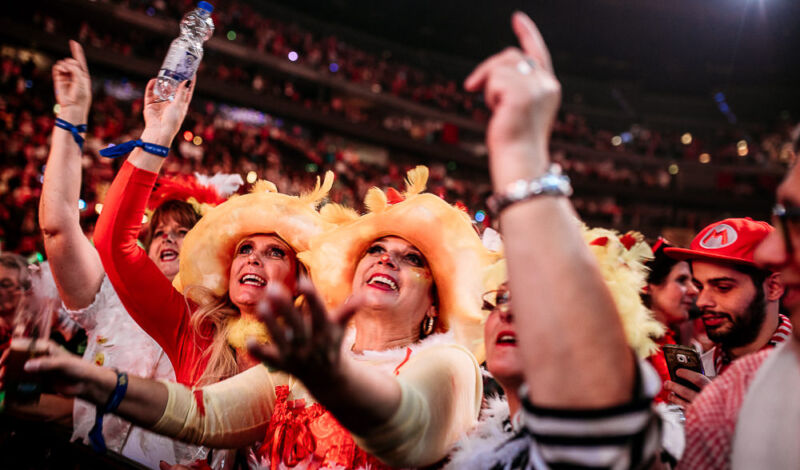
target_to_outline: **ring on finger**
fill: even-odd
[[[516,64],[517,69],[521,74],[526,75],[530,74],[532,71],[538,67],[538,65],[535,60],[529,57],[525,57]]]

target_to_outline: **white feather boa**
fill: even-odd
[[[449,470],[475,469],[475,470],[491,468],[495,463],[509,461],[520,453],[520,449],[515,446],[505,446],[498,452],[498,448],[513,435],[512,427],[508,425],[510,418],[508,404],[505,398],[496,396],[487,399],[486,406],[482,409],[480,419],[476,426],[455,445],[450,455],[450,459],[444,469]],[[526,446],[528,441],[522,441],[521,445]]]

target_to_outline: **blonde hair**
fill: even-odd
[[[211,343],[203,352],[201,359],[207,359],[207,361],[201,360],[194,365],[196,374],[201,364],[205,363],[205,367],[200,378],[195,385],[200,386],[206,385],[220,381],[239,373],[235,349],[228,344],[228,334],[234,321],[240,317],[240,311],[231,301],[227,293],[221,298],[214,296],[209,289],[198,286],[191,286],[186,292],[192,291],[193,297],[205,299],[192,315],[190,324],[196,337],[207,339],[211,338]]]

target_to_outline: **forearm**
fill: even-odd
[[[78,224],[79,218],[78,200],[80,195],[81,179],[81,160],[82,152],[69,131],[54,126],[51,138],[51,146],[44,174],[44,180],[40,202],[39,222],[45,236],[62,232],[67,228]],[[82,110],[64,109],[58,116],[74,125],[85,124],[89,113]],[[85,137],[85,132],[80,135]]]
[[[312,381],[306,380],[304,384],[317,400],[331,412],[344,427],[357,435],[389,421],[399,407],[401,400],[401,390],[399,384],[391,375],[345,358],[342,362],[342,370],[331,377],[316,375],[317,380]]]
[[[50,151],[44,175],[44,181],[39,209],[39,218],[44,238],[45,247],[60,295],[66,306],[71,309],[78,309],[88,306],[93,300],[103,278],[102,266],[96,252],[80,228],[78,204],[81,184],[81,151],[70,132],[54,126]],[[75,125],[86,123],[86,111],[68,108],[61,111],[60,117]]]
[[[155,173],[159,173],[161,168],[164,164],[165,158],[145,152],[140,147],[133,150],[128,159],[131,164],[138,168]],[[172,141],[172,136],[164,135],[160,130],[146,127],[143,132],[140,138],[143,142],[152,143],[170,148]]]
[[[397,379],[391,377],[387,378],[397,384],[401,391],[400,401],[391,417],[379,425],[354,434],[357,444],[365,450],[390,465],[397,467],[420,467],[430,465],[442,459],[452,447],[476,422],[480,408],[482,393],[482,380],[477,360],[465,349],[455,345],[440,345],[420,352],[403,366]]]
[[[156,424],[163,414],[167,404],[168,395],[166,386],[158,381],[129,375],[127,389],[124,398],[114,413],[139,426],[149,428]],[[91,377],[87,383],[87,390],[79,397],[89,402],[99,406],[105,405],[117,385],[117,375],[114,370],[106,368],[96,367]]]
[[[509,272],[509,284],[514,297],[515,322],[520,340],[520,349],[525,359],[524,370],[531,398],[536,405],[554,407],[602,407],[622,403],[630,398],[633,384],[634,364],[614,302],[605,284],[595,260],[582,238],[574,212],[566,198],[540,197],[508,207],[502,214],[501,221]]]

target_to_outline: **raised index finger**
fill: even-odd
[[[517,11],[512,17],[512,27],[520,43],[520,45],[525,54],[535,59],[538,63],[551,72],[553,71],[552,63],[549,52],[541,34],[534,22],[524,13]]]
[[[77,41],[71,40],[69,42],[70,48],[72,55],[79,63],[83,71],[88,72],[88,65],[82,46]]]

